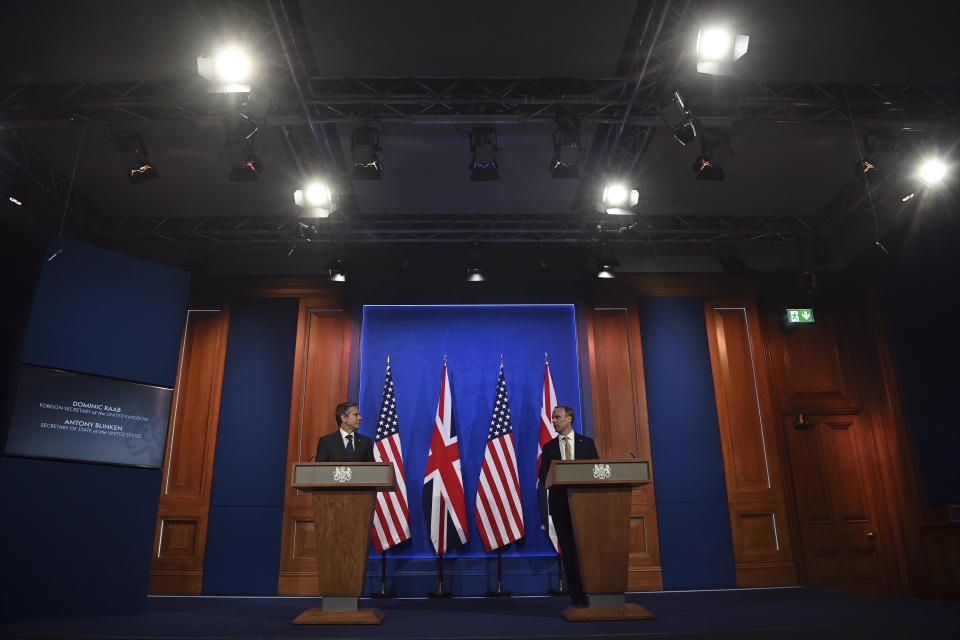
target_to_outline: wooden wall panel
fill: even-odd
[[[927,594],[933,597],[941,598],[960,599],[960,530],[956,527],[938,527],[924,529],[922,536],[922,555],[925,565],[928,569],[927,588]]]
[[[766,334],[771,342],[770,358],[777,390],[777,405],[780,410],[806,411],[814,408],[822,410],[839,410],[859,407],[860,401],[849,350],[843,341],[837,339],[837,317],[824,306],[815,310],[816,323],[797,327],[790,334],[784,334],[779,328],[777,313],[769,313],[766,321]]]
[[[786,513],[776,428],[764,361],[757,312],[752,301],[741,299],[714,299],[705,301],[705,312],[723,456],[738,586],[748,587],[796,584],[797,576],[790,540],[791,536]]]
[[[151,570],[150,594],[199,594],[201,589],[212,476],[229,321],[229,309],[193,309],[188,311],[181,349],[180,361],[169,427]]]
[[[337,429],[334,414],[336,405],[346,400],[349,372],[350,340],[350,317],[337,298],[301,298],[298,324],[287,461],[288,479],[285,494],[280,571],[278,591],[279,595],[316,595],[318,590],[315,542],[307,539],[313,523],[310,495],[290,487],[290,475],[293,463],[313,460],[318,438]]]
[[[594,434],[601,457],[625,457],[629,455],[648,461],[652,464],[639,327],[634,303],[608,306],[595,305],[588,310],[588,347],[593,395]],[[634,490],[631,501],[631,521],[628,590],[649,590],[662,589],[662,570],[660,565],[659,544],[656,516],[654,482]]]

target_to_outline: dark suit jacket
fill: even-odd
[[[538,477],[538,506],[541,517],[541,522],[546,522],[548,508],[545,485],[551,464],[556,460],[562,460],[558,436],[546,444],[542,449],[540,467]],[[593,439],[582,435],[574,433],[574,460],[581,460],[600,459]],[[549,504],[549,512],[555,516],[559,513],[567,515],[568,509],[565,490],[559,489],[550,491]]]
[[[348,462],[342,437],[339,428],[332,433],[319,438],[315,462]],[[355,431],[354,436],[354,456],[351,462],[374,462],[373,445],[372,439]]]

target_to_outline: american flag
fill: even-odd
[[[523,537],[524,529],[518,474],[511,418],[503,364],[500,364],[496,398],[489,428],[487,444],[479,480],[475,514],[477,525],[487,551],[504,546]]]
[[[443,368],[441,388],[424,480],[422,503],[426,520],[429,524],[432,543],[436,552],[441,554],[453,547],[467,542],[469,535],[466,516],[466,508],[456,427],[453,422],[452,401],[446,362]]]
[[[411,538],[402,452],[398,424],[394,386],[391,368],[388,360],[374,447],[374,457],[377,462],[393,462],[397,489],[389,492],[378,492],[373,520],[372,535],[375,548],[381,552]]]
[[[542,398],[540,421],[537,468],[539,478],[539,472],[543,446],[557,436],[552,423],[552,412],[557,405],[556,394],[549,368],[548,362],[546,365]],[[548,523],[541,523],[546,530],[555,549],[559,550],[559,543],[552,517],[548,516]]]

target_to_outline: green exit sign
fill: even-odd
[[[807,323],[814,323],[814,318],[813,309],[791,309],[787,308],[787,321],[792,324]]]

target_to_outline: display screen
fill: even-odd
[[[21,368],[17,393],[4,446],[4,455],[56,459],[155,468],[162,467],[173,389],[24,364]]]

